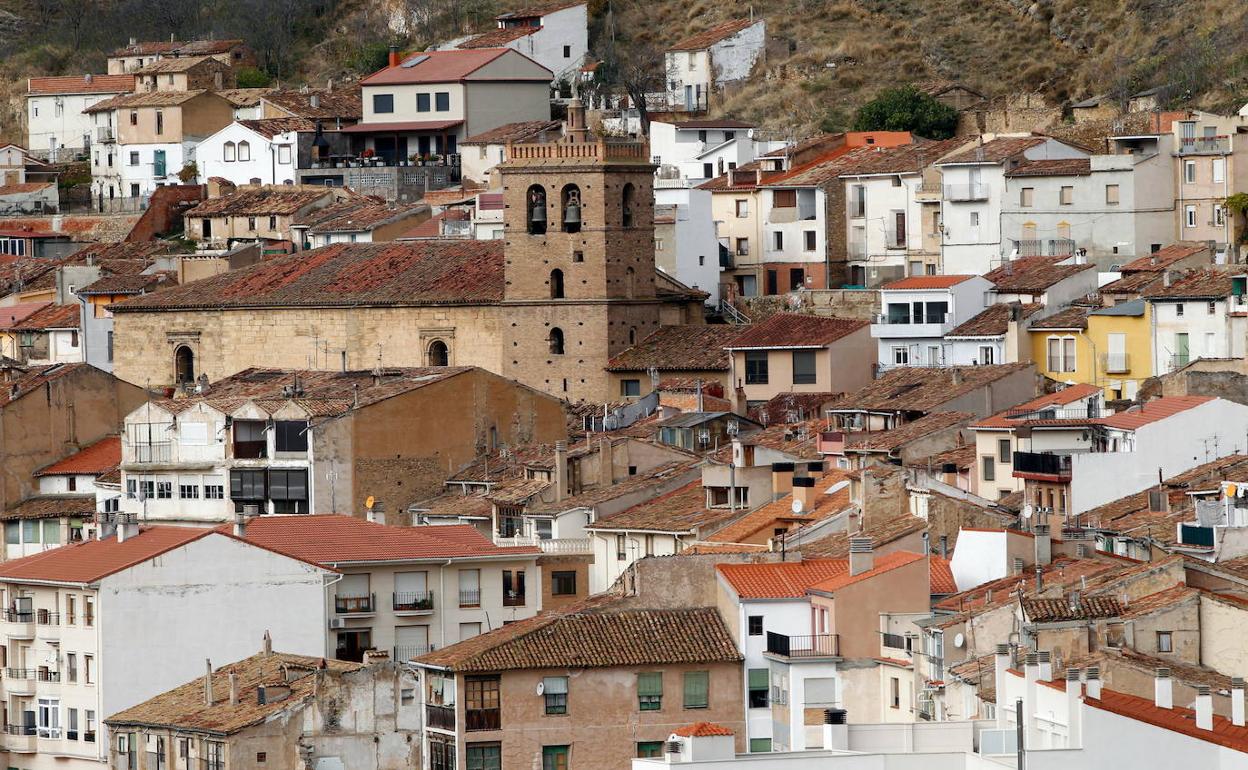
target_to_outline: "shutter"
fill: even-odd
[[[545,677],[543,680],[543,688],[544,694],[550,695],[561,694],[567,694],[568,690],[568,677]]]
[[[650,673],[639,673],[637,685],[639,696],[661,696],[663,691],[662,682],[662,674],[658,672]]]
[[[422,594],[426,592],[427,588],[427,572],[404,572],[395,574],[395,589],[396,593],[417,593]]]
[[[684,707],[704,707],[708,705],[708,672],[702,671],[694,671],[685,673],[684,680]]]
[[[344,575],[339,583],[337,593],[343,596],[368,596],[370,583],[368,574],[351,574],[349,575]]]
[[[769,670],[765,668],[760,669],[749,669],[748,674],[748,689],[752,690],[767,689],[769,681]]]
[[[773,191],[773,208],[788,208],[796,206],[796,190],[792,189]]]

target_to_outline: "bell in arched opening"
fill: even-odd
[[[530,188],[528,195],[528,233],[533,234],[545,234],[547,229],[547,219],[545,191],[537,184]]]
[[[579,232],[581,228],[581,201],[579,191],[575,186],[570,186],[565,190],[563,212],[563,231],[571,233]]]

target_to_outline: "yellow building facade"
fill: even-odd
[[[1029,329],[1034,362],[1043,375],[1059,382],[1089,384],[1102,388],[1107,400],[1135,398],[1142,382],[1152,375],[1150,307],[1144,300],[1136,299],[1110,307],[1089,311],[1071,308],[1037,322]]]

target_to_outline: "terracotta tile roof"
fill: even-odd
[[[1029,326],[1029,330],[1060,329],[1087,329],[1087,316],[1092,309],[1084,306],[1071,306],[1054,314],[1034,320]]]
[[[739,661],[743,659],[719,612],[710,606],[673,609],[619,609],[612,597],[597,597],[564,609],[550,610],[415,659],[415,663],[437,666],[460,672],[488,672],[521,669],[627,667]]]
[[[776,313],[759,323],[749,326],[724,347],[730,350],[761,348],[810,347],[823,347],[870,325],[867,321],[792,313]]]
[[[1121,266],[1121,272],[1125,273],[1145,271],[1150,272],[1160,272],[1175,263],[1199,254],[1208,251],[1208,246],[1202,243],[1186,242],[1178,242],[1167,246],[1153,253],[1138,258]]]
[[[28,91],[30,95],[68,94],[126,93],[134,91],[134,77],[131,73],[121,75],[90,75],[80,76],[34,77],[28,79]]]
[[[178,247],[170,242],[153,240],[154,241],[141,241],[112,243],[100,242],[86,244],[71,255],[71,259],[84,261],[89,257],[99,262],[107,262],[111,272],[117,272],[110,263],[120,260],[135,262],[145,265],[150,262],[152,257],[176,253]],[[142,271],[141,266],[135,272]]]
[[[850,537],[871,537],[873,548],[878,552],[883,546],[926,528],[926,521],[906,512],[881,522],[873,522],[868,531],[852,532],[838,532],[803,544],[797,549],[807,558],[848,558]]]
[[[174,271],[158,271],[153,273],[106,275],[76,291],[81,296],[140,294],[178,285]]]
[[[13,330],[17,328],[30,316],[50,306],[48,302],[26,302],[0,307],[0,330]]]
[[[310,233],[317,234],[335,232],[368,232],[378,227],[407,219],[423,213],[427,214],[429,209],[425,204],[410,204],[388,203],[379,198],[368,196],[354,196],[295,217],[294,224],[308,227]]]
[[[957,592],[957,585],[953,575],[951,567],[952,561],[948,558],[942,558],[936,555],[929,555],[929,577],[930,593],[934,595],[949,595]]]
[[[374,523],[350,515],[322,514],[321,515],[256,517],[247,522],[244,536],[247,541],[309,562],[330,566],[337,566],[355,563],[396,562],[457,558],[513,556],[518,559],[531,558],[541,553],[537,547],[498,547],[471,525],[440,525],[416,527],[391,526]],[[233,525],[224,525],[219,531],[228,531]]]
[[[562,122],[554,120],[545,121],[544,120],[508,123],[474,135],[459,144],[464,145],[477,145],[504,144],[508,142],[529,142],[546,133],[557,132],[561,130]]]
[[[1028,574],[1008,575],[947,597],[936,603],[935,608],[960,613],[948,621],[957,621],[962,613],[969,613],[1018,601],[1018,593],[1021,589],[1024,597],[1035,596],[1034,570],[1029,570]],[[1042,570],[1046,592],[1067,586],[1082,587],[1082,581],[1119,573],[1130,566],[1135,566],[1137,562],[1112,559],[1076,559],[1057,557]]]
[[[64,475],[97,475],[118,466],[121,458],[120,436],[108,436],[36,472],[35,476]]]
[[[24,499],[15,505],[0,513],[0,520],[25,520],[66,517],[79,517],[92,518],[96,512],[96,500],[94,494],[45,494]]]
[[[112,307],[115,312],[201,308],[372,306],[468,304],[495,304],[503,298],[502,241],[496,240],[428,241],[340,244],[284,256],[163,291],[131,299]]]
[[[1029,363],[1006,364],[940,368],[902,367],[886,371],[875,382],[828,405],[828,409],[844,411],[859,411],[866,410],[896,412],[918,411],[927,412],[935,411],[953,399],[991,384],[1005,377],[1032,369]]]
[[[1116,597],[1104,596],[1086,596],[1080,598],[1077,603],[1072,603],[1067,597],[1053,598],[1027,598],[1022,600],[1022,609],[1027,619],[1033,623],[1042,623],[1097,619],[1117,617],[1122,613],[1122,607]]]
[[[899,451],[909,443],[929,437],[932,433],[957,426],[965,426],[975,419],[975,414],[960,412],[933,412],[913,421],[905,423],[891,430],[850,433],[846,435],[844,447],[846,452],[872,453],[891,453]]]
[[[705,49],[740,32],[758,22],[748,19],[738,19],[721,22],[699,33],[686,37],[667,49],[671,51],[696,51]]]
[[[1180,503],[1186,501],[1188,491],[1216,487],[1221,480],[1234,478],[1248,472],[1248,456],[1236,453],[1201,465],[1165,480],[1162,486],[1169,494],[1173,508],[1178,508]],[[1084,514],[1084,521],[1093,526],[1116,529],[1119,521],[1138,513],[1147,513],[1149,508],[1148,489],[1093,508]],[[1190,513],[1183,513],[1185,518],[1190,519]]]
[[[85,108],[83,112],[88,114],[126,108],[157,107],[168,107],[177,106],[197,97],[209,93],[203,90],[192,90],[188,91],[158,91],[122,94],[96,103]]]
[[[214,92],[223,98],[236,108],[258,106],[263,96],[275,90],[270,88],[238,88],[218,90]]]
[[[817,449],[817,438],[825,423],[822,418],[814,418],[794,423],[780,422],[742,437],[742,442],[746,445],[762,447],[802,460],[822,460],[823,456]],[[725,446],[712,456],[719,461],[726,462],[731,458],[732,446]]]
[[[361,88],[356,84],[330,89],[286,90],[274,90],[264,94],[263,100],[297,117],[326,120],[334,119],[359,120],[363,115]],[[312,101],[315,96],[318,105],[313,106]]]
[[[183,41],[142,41],[113,50],[109,55],[110,58],[169,53],[186,43]]]
[[[972,275],[918,275],[904,278],[884,284],[881,288],[885,290],[913,290],[936,289],[946,289],[977,277]]]
[[[1043,309],[1044,305],[1037,303],[997,303],[990,306],[980,313],[946,333],[946,338],[968,338],[1001,336],[1006,334],[1013,309],[1017,307],[1024,321]]]
[[[26,182],[24,183],[15,183],[0,185],[0,196],[14,195],[31,193],[53,187],[56,184],[52,182]]]
[[[218,197],[207,199],[184,213],[186,217],[254,216],[267,215],[291,215],[333,194],[329,190],[283,189],[276,187],[260,187],[256,188],[242,188]]]
[[[802,598],[811,587],[826,579],[842,573],[848,573],[848,559],[824,559],[806,558],[798,562],[718,564],[716,569],[742,600],[759,599]]]
[[[406,56],[399,66],[385,68],[366,77],[360,81],[363,86],[380,85],[459,82],[499,57],[512,52],[512,49],[503,47],[464,50],[424,51]],[[552,74],[524,79],[549,80]],[[425,57],[412,66],[402,66],[421,57]]]
[[[504,12],[496,16],[496,20],[531,18],[539,17],[562,10],[586,4],[585,0],[555,0],[554,2],[540,3],[526,6],[515,10]]]
[[[712,526],[731,518],[734,514],[728,509],[712,509],[706,507],[706,494],[699,479],[677,489],[614,514],[598,519],[586,528],[597,530],[611,530],[656,531],[680,533],[694,531],[700,528]],[[561,505],[566,508],[570,507],[565,500]]]
[[[517,26],[505,28],[496,28],[485,33],[472,37],[456,46],[459,49],[478,49],[503,47],[508,43],[521,38],[526,37],[538,31],[539,27]]]
[[[1196,727],[1194,710],[1178,706],[1170,709],[1157,708],[1153,699],[1140,697],[1102,688],[1100,698],[1084,697],[1084,704],[1088,706],[1237,751],[1248,752],[1248,727],[1236,727],[1230,720],[1216,714],[1212,717],[1213,729],[1208,731]]]
[[[1037,294],[1045,291],[1063,280],[1086,270],[1096,270],[1094,263],[1076,264],[1056,264],[1070,257],[1056,257],[1038,256],[1036,257],[1022,257],[1006,262],[983,276],[987,280],[994,284],[997,292],[1002,294],[1011,293]]]
[[[762,164],[756,160],[739,166],[730,173],[725,173],[699,185],[695,188],[715,192],[750,191],[757,189],[759,184],[765,184],[784,175],[787,172],[764,170],[759,174]],[[731,175],[731,184],[728,182]]]
[[[440,495],[411,503],[407,509],[421,516],[427,516],[431,518],[444,518],[491,519],[493,505],[488,495],[477,493],[464,494],[458,491],[449,491]]]
[[[779,188],[800,187],[815,187],[831,183],[841,185],[840,175],[846,170],[852,168],[855,154],[874,151],[869,147],[850,147],[843,145],[830,150],[816,158],[791,168],[777,177],[765,181],[762,186]]]
[[[674,731],[674,734],[682,737],[702,737],[725,736],[733,736],[734,732],[729,728],[713,723],[703,721],[678,728]]]
[[[786,392],[777,394],[766,402],[749,410],[749,417],[763,425],[768,426],[779,423],[801,422],[823,416],[823,405],[842,397],[844,393],[825,392],[821,393],[800,393]]]
[[[753,510],[714,533],[707,540],[717,543],[732,543],[741,542],[764,531],[769,538],[775,529],[792,525],[801,526],[826,519],[851,507],[850,493],[846,471],[834,468],[826,471],[815,477],[815,488],[816,494],[814,507],[797,514],[792,510],[793,496],[788,494],[778,500],[767,503]],[[829,489],[839,484],[840,488],[829,494]]]
[[[925,559],[922,554],[904,551],[897,551],[889,553],[874,555],[872,568],[856,575],[851,575],[849,571],[849,559],[844,560],[845,570],[822,580],[811,586],[808,590],[813,592],[826,593],[833,593],[846,587]]]
[[[1152,286],[1161,284],[1163,279],[1161,272],[1138,271],[1125,274],[1122,277],[1100,287],[1097,291],[1103,295],[1139,295]]]
[[[150,526],[141,528],[138,534],[119,543],[116,537],[70,544],[33,555],[0,563],[0,580],[10,582],[37,581],[77,584],[90,584],[196,540],[213,534],[213,530],[171,526]]]
[[[750,122],[729,118],[698,118],[696,119],[664,120],[656,120],[656,122],[663,122],[674,126],[679,130],[726,129],[747,129],[754,128],[756,124]]]
[[[605,368],[609,371],[642,371],[653,368],[663,371],[729,371],[729,358],[725,347],[741,334],[742,327],[723,324],[698,324],[694,325],[662,326],[641,341],[610,359]]]
[[[1064,406],[1099,394],[1102,390],[1093,384],[1077,383],[1050,394],[1046,394],[1022,403],[977,422],[971,427],[987,427],[1006,428],[1015,427],[1021,424],[1033,424],[1035,420],[1027,419],[1047,408]]]
[[[212,62],[214,69],[218,67],[227,68],[225,64],[209,56],[187,56],[183,57],[162,58],[152,62],[134,71],[135,75],[165,74],[187,72],[207,62]]]
[[[205,689],[203,676],[108,717],[105,722],[111,726],[143,726],[217,735],[229,735],[266,720],[312,699],[316,690],[319,669],[339,673],[359,670],[363,665],[352,662],[274,652],[259,654],[214,670],[212,676],[213,704],[205,704]],[[262,704],[257,694],[260,687],[284,682],[290,689],[289,697],[272,699]],[[230,674],[234,674],[240,697],[237,705],[230,704]]]
[[[1211,396],[1164,396],[1145,402],[1140,405],[1101,419],[1101,424],[1111,427],[1127,430],[1132,430],[1170,417],[1214,400]]]
[[[966,139],[950,139],[942,141],[916,141],[912,143],[888,147],[882,146],[873,146],[860,148],[846,156],[846,163],[842,166],[841,177],[883,174],[918,174],[946,155],[961,147],[966,143]]]
[[[1090,158],[1065,159],[1027,160],[1004,174],[1008,177],[1068,176],[1087,176],[1091,174],[1091,163]]]
[[[310,132],[315,130],[315,123],[307,118],[293,117],[248,120],[237,120],[238,124],[270,140],[280,134],[303,131]]]
[[[238,47],[243,46],[245,41],[241,39],[224,39],[222,40],[200,40],[190,41],[178,44],[171,52],[174,56],[190,56],[220,54],[227,53]]]
[[[1216,299],[1228,297],[1232,294],[1232,275],[1228,272],[1212,269],[1202,269],[1185,272],[1171,282],[1169,287],[1155,284],[1142,294],[1149,299],[1179,299],[1183,298]]]
[[[1131,599],[1129,603],[1123,607],[1119,617],[1130,619],[1144,617],[1159,611],[1171,609],[1180,604],[1196,600],[1202,592],[1183,583],[1178,584],[1142,597]]]
[[[999,164],[1005,161],[1022,155],[1025,151],[1045,142],[1047,137],[1039,136],[1025,136],[1023,137],[1002,137],[991,140],[981,145],[976,144],[960,152],[943,159],[941,164],[968,163],[986,163]]]
[[[10,328],[15,331],[39,331],[73,329],[79,329],[80,305],[75,303],[63,305],[50,304],[31,314]]]
[[[615,484],[593,488],[571,496],[557,502],[534,504],[529,509],[535,512],[559,512],[579,507],[592,508],[602,503],[658,487],[693,471],[698,466],[698,460],[691,455],[689,459],[665,463],[654,467],[646,473],[639,473]],[[651,522],[656,526],[661,526],[665,522],[653,520],[655,511],[635,510],[644,507],[645,503],[598,520],[591,526],[606,527],[616,524],[625,525]],[[675,515],[684,505],[668,501],[667,505]],[[667,524],[675,531],[679,531],[683,521],[673,520]],[[689,509],[686,514],[690,522],[699,516],[698,512]],[[707,523],[716,520],[708,513],[704,513]],[[651,501],[658,504],[658,498]],[[676,494],[676,490],[667,494]]]

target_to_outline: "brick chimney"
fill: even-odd
[[[388,66],[392,68],[398,66],[400,62],[400,58],[398,48],[395,44],[389,47],[388,62]]]

